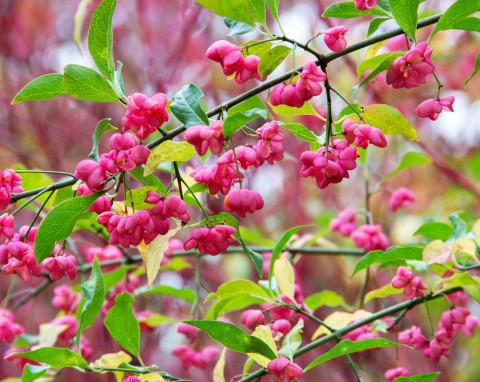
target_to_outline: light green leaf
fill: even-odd
[[[139,350],[140,342],[140,326],[132,310],[134,299],[131,295],[125,292],[123,292],[115,297],[115,304],[108,312],[105,319],[105,326],[114,340],[124,349],[138,358],[140,358]]]
[[[457,0],[448,8],[439,20],[431,34],[429,40],[439,31],[451,29],[454,26],[463,20],[468,16],[472,14],[480,9],[480,0]]]
[[[435,240],[437,239],[446,241],[453,233],[453,228],[449,225],[444,223],[438,222],[426,222],[415,231],[414,235],[421,235],[430,240]]]
[[[294,295],[295,293],[295,273],[293,267],[288,258],[288,253],[282,253],[277,259],[274,264],[273,274],[278,285],[279,292],[286,296],[293,301],[295,299]]]
[[[191,83],[185,85],[176,93],[170,106],[172,112],[178,120],[182,122],[187,128],[196,125],[209,125],[210,121],[200,105],[200,101],[204,94],[195,84]]]
[[[55,73],[43,75],[33,80],[24,86],[14,98],[11,103],[12,105],[18,103],[28,101],[44,100],[56,97],[57,96],[68,94],[63,84],[64,75],[60,74]]]
[[[480,71],[480,52],[479,52],[476,58],[475,63],[475,67],[473,71],[469,77],[466,80],[464,84],[464,87],[466,87],[466,86],[471,79]]]
[[[285,116],[294,115],[313,115],[317,116],[318,114],[312,105],[308,100],[307,102],[305,102],[303,106],[299,108],[287,106],[288,105],[282,105],[274,106],[269,103],[270,106],[273,112],[278,115],[287,115]]]
[[[21,378],[21,382],[32,382],[40,378],[45,375],[46,371],[51,367],[47,366],[39,366],[28,364],[26,364],[23,370],[22,376]]]
[[[149,175],[145,177],[143,174],[144,172],[144,168],[140,167],[138,167],[128,173],[131,176],[138,181],[144,186],[152,186],[157,188],[161,194],[165,194],[166,193],[166,189],[164,185],[160,179],[153,175]]]
[[[74,17],[73,38],[76,45],[79,51],[82,52],[82,30],[88,9],[92,2],[92,0],[80,0],[77,7]]]
[[[258,325],[252,334],[252,336],[258,338],[269,346],[271,350],[275,353],[276,357],[278,356],[276,345],[273,337],[271,328],[266,325]],[[248,353],[248,356],[255,360],[259,364],[264,367],[267,367],[270,360],[269,358],[263,356],[256,353]]]
[[[204,331],[214,340],[219,342],[229,349],[242,353],[256,353],[264,356],[270,359],[275,359],[276,355],[266,343],[255,337],[249,335],[235,325],[219,321],[201,320],[188,320],[183,322],[185,323],[194,326]]]
[[[436,372],[432,373],[424,374],[414,376],[404,377],[399,377],[394,380],[396,382],[433,382],[436,378],[436,377],[440,375],[440,372]]]
[[[85,66],[71,64],[64,67],[64,77],[63,84],[68,94],[77,99],[95,102],[108,102],[121,103],[117,94],[110,84],[95,71]]]
[[[165,162],[184,162],[190,160],[194,156],[196,152],[194,146],[185,141],[180,142],[176,142],[168,140],[161,143],[161,144],[151,151],[144,169],[144,178],[151,174],[156,170],[158,165]]]
[[[139,318],[139,322],[144,324],[150,327],[157,327],[166,324],[176,323],[178,321],[173,318],[168,316],[167,316],[155,313],[153,313],[153,314],[147,317],[145,317]]]
[[[393,176],[402,171],[409,168],[416,166],[423,165],[431,163],[431,158],[427,155],[420,152],[412,151],[408,151],[410,152],[405,153],[402,158],[397,168],[386,175],[381,181],[384,182]]]
[[[148,186],[144,187],[133,189],[127,193],[126,199],[126,203],[129,207],[133,205],[135,210],[144,209],[149,209],[153,207],[153,205],[145,202],[147,195],[148,191],[154,191],[158,193],[160,191],[154,186]]]
[[[97,193],[91,195],[71,198],[64,201],[55,206],[45,217],[40,224],[38,231],[35,238],[35,257],[38,264],[51,254],[57,241],[65,240],[69,236],[73,229],[76,222],[80,217],[94,202],[102,193]]]
[[[234,133],[240,129],[248,122],[257,118],[267,119],[267,110],[263,109],[254,108],[244,112],[237,112],[230,115],[225,119],[223,126],[223,133],[225,138],[231,137]]]
[[[242,49],[244,49],[246,54],[252,55],[256,55],[260,57],[261,57],[269,52],[272,46],[272,42],[268,41],[258,40],[249,40],[238,46]]]
[[[240,35],[248,33],[255,31],[255,30],[256,29],[249,25],[226,17],[225,16],[224,21],[225,25],[230,29],[230,32],[226,35],[230,37],[236,35]]]
[[[251,5],[252,3],[253,12],[255,13],[254,18],[255,16],[255,21],[263,25],[266,25],[266,13],[264,0],[250,0]]]
[[[117,68],[114,73],[114,86],[117,93],[123,97],[126,97],[124,83],[123,77],[121,72],[123,65],[121,61],[117,61]]]
[[[370,22],[369,27],[367,33],[367,37],[371,36],[374,33],[378,30],[381,25],[382,24],[386,21],[390,20],[390,18],[375,18]]]
[[[205,316],[206,319],[215,319],[219,316],[226,314],[233,311],[237,311],[245,308],[252,305],[257,305],[265,303],[265,300],[262,298],[254,297],[246,295],[239,295],[231,298],[225,299],[220,299],[215,301],[211,306],[207,312]]]
[[[92,137],[92,149],[88,156],[96,161],[98,161],[99,160],[98,149],[99,142],[103,134],[104,134],[109,131],[116,130],[118,129],[114,126],[110,124],[111,119],[109,118],[105,118],[100,121],[97,125],[95,129],[95,131]]]
[[[89,280],[83,283],[81,286],[83,297],[83,305],[79,317],[76,335],[76,341],[77,349],[80,349],[80,339],[82,332],[93,324],[97,316],[100,312],[105,299],[105,290],[102,272],[97,259],[95,256],[93,264],[92,271]]]
[[[374,104],[363,107],[364,115],[364,119],[366,123],[381,130],[385,135],[402,135],[411,140],[418,140],[418,136],[415,129],[399,110],[391,106],[383,104]],[[350,117],[355,120],[358,120],[358,116],[354,115]]]
[[[364,256],[356,263],[352,276],[371,265],[376,264],[385,264],[393,261],[400,260],[422,260],[423,248],[418,246],[403,246],[389,249],[385,252],[379,250],[373,251],[368,253]]]
[[[415,34],[417,27],[418,17],[417,13],[420,2],[420,0],[396,0],[389,2],[391,9],[391,11],[397,23],[404,32],[414,41],[416,41]]]
[[[10,354],[9,357],[14,356],[19,356],[34,361],[48,365],[53,368],[58,369],[69,367],[75,367],[88,368],[88,364],[84,358],[79,354],[74,352],[66,348],[44,347],[31,351]]]
[[[402,293],[402,289],[399,289],[395,288],[390,284],[386,284],[386,285],[380,288],[371,291],[366,294],[364,301],[365,304],[372,300],[372,299],[379,298],[383,298],[396,294]]]
[[[278,353],[283,355],[292,361],[295,353],[301,345],[302,341],[301,333],[304,326],[303,318],[298,321],[298,322],[285,337],[282,343],[282,347]]]
[[[223,0],[194,0],[199,4],[213,12],[221,16],[226,17],[243,22],[252,26],[255,26],[255,22],[262,22],[261,18],[259,18],[258,11],[255,10],[250,0],[231,0],[227,1]]]
[[[279,45],[281,46],[276,46],[271,49],[268,53],[262,56],[259,62],[258,66],[258,70],[260,77],[265,78],[273,72],[284,60],[292,50],[290,47]]]
[[[288,123],[290,124],[286,124],[280,125],[283,127],[287,129],[292,133],[298,138],[306,142],[318,144],[319,142],[320,144],[319,137],[316,135],[310,130],[303,125],[299,123]]]
[[[280,26],[280,19],[279,21],[278,11],[279,1],[281,0],[264,0],[264,1],[268,7],[273,17],[277,22]]]
[[[317,358],[304,369],[305,372],[320,364],[332,359],[349,354],[365,350],[378,348],[385,347],[398,347],[403,345],[389,341],[380,337],[375,339],[369,339],[356,341],[344,340],[340,342],[327,352],[323,354]]]
[[[217,362],[214,368],[212,378],[213,378],[213,382],[225,382],[224,372],[225,366],[225,360],[226,348],[223,348],[223,349]]]
[[[323,290],[325,291],[318,292],[314,294],[307,297],[304,302],[313,312],[320,307],[325,306],[330,307],[334,307],[339,306],[346,307],[348,306],[345,301],[343,297],[335,292],[328,290]]]
[[[135,292],[136,295],[164,295],[178,298],[188,302],[193,303],[195,299],[195,294],[193,290],[188,288],[179,289],[166,285],[156,285],[148,289],[146,286],[138,289]]]
[[[364,15],[369,15],[390,16],[382,10],[378,8],[374,8],[370,10],[361,11],[356,9],[353,1],[351,2],[345,2],[335,3],[330,6],[321,16],[325,18],[329,17],[336,18],[355,18]]]
[[[246,295],[263,299],[266,301],[270,301],[272,299],[270,297],[263,287],[249,280],[241,279],[228,282],[221,285],[219,287],[215,293],[210,293],[205,300],[205,302],[210,300],[214,298],[219,299],[227,299],[244,295]]]
[[[97,7],[92,16],[89,28],[88,37],[88,45],[89,51],[99,71],[108,79],[113,82],[114,78],[114,62],[112,50],[113,44],[112,19],[116,4],[116,0],[103,0]]]
[[[480,32],[480,18],[476,17],[468,17],[453,25],[450,29],[453,29],[471,31]]]

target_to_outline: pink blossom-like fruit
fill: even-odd
[[[324,41],[329,49],[335,52],[339,52],[346,47],[347,43],[344,37],[348,30],[347,26],[338,26],[328,29],[324,34]]]
[[[453,112],[453,103],[455,100],[454,96],[445,96],[447,97],[426,100],[419,104],[416,109],[416,113],[418,117],[424,118],[428,118],[432,120],[436,120],[442,111],[443,110]]]
[[[224,205],[226,211],[230,212],[234,212],[241,217],[245,217],[247,212],[252,213],[263,208],[264,202],[262,196],[257,192],[252,190],[244,189],[236,189],[230,191],[225,198]]]
[[[393,212],[400,208],[406,208],[415,201],[415,194],[410,190],[404,187],[402,187],[393,191],[389,200],[389,209]]]

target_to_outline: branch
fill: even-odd
[[[30,293],[19,300],[15,303],[10,306],[9,309],[13,311],[17,310],[19,308],[35,297],[37,296],[49,286],[52,282],[53,281],[48,278],[46,280],[37,287]]]

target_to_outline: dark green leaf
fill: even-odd
[[[180,91],[176,93],[170,106],[172,112],[178,120],[182,122],[187,128],[196,125],[209,125],[210,123],[207,116],[200,105],[200,101],[204,94],[197,86],[192,83],[183,86]]]
[[[41,223],[35,238],[35,257],[38,264],[51,254],[57,241],[65,240],[69,236],[73,229],[77,220],[94,202],[102,193],[100,193],[68,199],[55,206],[45,217]]]
[[[84,66],[69,64],[64,69],[64,77],[63,84],[68,94],[77,99],[95,102],[111,102],[120,103],[119,97],[111,85],[94,70]]]
[[[414,41],[416,41],[415,34],[417,27],[418,17],[417,13],[420,2],[420,0],[395,0],[390,2],[391,11],[397,23],[404,32]]]
[[[118,129],[114,126],[110,124],[111,119],[109,118],[105,118],[98,123],[95,129],[94,135],[92,137],[92,149],[88,156],[98,162],[99,158],[98,152],[98,148],[99,142],[103,134],[104,134],[109,131],[116,130]]]
[[[113,82],[114,78],[114,62],[112,50],[113,44],[112,19],[116,4],[116,0],[103,0],[97,7],[92,16],[89,28],[88,37],[88,45],[89,51],[100,72],[108,79]]]
[[[325,18],[329,17],[338,18],[355,18],[364,15],[370,15],[389,16],[382,9],[376,8],[369,10],[361,11],[356,9],[353,1],[351,2],[347,2],[335,3],[330,6],[321,16]]]
[[[470,31],[480,32],[480,18],[474,17],[468,17],[463,20],[453,25],[450,29],[454,29]]]
[[[414,376],[404,377],[399,377],[394,380],[396,382],[433,382],[436,378],[436,377],[440,375],[440,372],[436,372],[432,373],[424,374]]]
[[[286,124],[280,125],[283,127],[287,129],[292,133],[298,138],[306,142],[313,143],[320,143],[319,138],[318,136],[317,136],[310,130],[303,125],[298,123],[288,123],[290,124]]]
[[[188,320],[183,322],[185,323],[194,326],[204,331],[214,340],[219,342],[229,349],[242,353],[257,353],[271,359],[277,358],[275,354],[266,343],[255,337],[249,335],[235,325],[219,321],[201,320]]]
[[[273,274],[274,263],[278,258],[283,250],[288,241],[290,240],[293,235],[302,230],[310,226],[297,226],[290,229],[283,233],[280,239],[273,249],[271,258],[270,263],[268,279],[269,281],[269,285],[271,285],[271,281]]]
[[[325,306],[330,307],[334,307],[338,306],[347,307],[347,305],[343,297],[335,292],[328,290],[324,290],[314,294],[310,296],[305,299],[305,303],[313,312],[320,307]]]
[[[153,186],[157,188],[162,194],[166,193],[166,189],[161,180],[155,176],[153,175],[149,175],[145,177],[143,175],[144,171],[144,167],[138,167],[128,173],[131,176],[138,181],[144,186]]]
[[[244,112],[237,112],[230,115],[225,119],[223,126],[223,133],[225,138],[231,137],[234,133],[240,129],[248,122],[257,118],[267,119],[267,111],[261,109],[255,108]]]
[[[19,356],[37,362],[46,364],[53,368],[58,369],[68,367],[75,367],[88,368],[88,364],[80,354],[76,353],[69,349],[65,348],[44,347],[38,349],[26,352],[14,353],[8,356]]]
[[[259,62],[258,66],[258,70],[260,77],[265,78],[273,72],[284,60],[292,50],[288,46],[279,45],[281,46],[276,46],[271,49],[268,53],[262,56]]]
[[[225,25],[230,29],[230,32],[226,35],[230,37],[236,35],[240,35],[248,33],[255,31],[255,28],[254,28],[249,25],[226,17],[225,16],[224,21]]]
[[[340,342],[327,352],[323,354],[317,358],[304,369],[305,372],[320,364],[332,359],[349,354],[365,350],[378,348],[385,347],[398,347],[403,345],[395,343],[382,338],[377,338],[375,339],[369,339],[356,341],[344,340]]]
[[[389,5],[390,0],[378,0],[377,5],[384,10],[388,12],[390,12],[391,11],[390,4]]]
[[[87,328],[91,326],[100,312],[105,298],[105,290],[102,272],[98,262],[98,259],[95,257],[90,277],[88,281],[84,282],[81,286],[83,297],[83,306],[79,317],[76,335],[76,341],[77,349],[80,349],[80,338],[83,331]]]
[[[199,4],[213,12],[221,16],[226,17],[243,22],[254,27],[256,22],[260,22],[257,11],[255,11],[251,1],[249,0],[227,0],[229,1],[221,0],[194,0]]]
[[[14,104],[26,101],[46,100],[58,96],[68,94],[63,84],[64,74],[55,74],[47,74],[39,77],[26,84],[14,98],[10,104]]]
[[[108,312],[105,319],[105,326],[114,340],[123,348],[140,359],[139,349],[140,343],[140,326],[132,310],[134,299],[131,295],[125,292],[123,292],[115,297],[115,304]]]
[[[356,263],[352,276],[371,265],[376,264],[384,264],[398,260],[422,260],[423,252],[423,248],[418,246],[403,246],[389,249],[385,252],[379,250],[373,251],[368,253],[364,256]]]
[[[435,240],[437,239],[445,241],[453,234],[453,228],[449,225],[444,223],[436,222],[427,222],[417,229],[414,235],[421,235],[430,240]]]
[[[192,304],[195,299],[195,294],[193,290],[188,288],[179,289],[166,285],[156,285],[150,288],[143,287],[136,290],[135,293],[138,295],[164,295],[178,298],[188,302]]]
[[[368,37],[378,30],[378,28],[386,21],[391,19],[389,18],[376,18],[370,22],[367,34],[367,38]]]
[[[47,366],[37,366],[29,364],[26,364],[23,370],[22,376],[21,378],[21,382],[32,382],[45,375],[46,371],[51,367]]]
[[[464,84],[465,88],[468,83],[480,70],[480,52],[479,52],[476,58],[475,63],[475,67],[473,71],[469,77],[466,80]]]
[[[472,14],[480,9],[480,0],[457,0],[448,8],[439,20],[431,34],[430,39],[439,31],[446,30],[450,29],[463,20],[468,16]]]

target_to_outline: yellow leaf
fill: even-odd
[[[442,264],[449,260],[452,249],[452,246],[446,244],[440,240],[434,240],[425,247],[423,251],[423,261],[428,264],[432,264],[437,263]]]
[[[39,343],[36,347],[40,348],[41,347],[51,347],[55,344],[57,340],[59,335],[67,329],[68,325],[41,324],[39,327]]]
[[[92,0],[81,0],[77,7],[74,18],[74,30],[73,37],[79,51],[82,52],[82,38],[81,33],[85,18],[89,7],[91,6]]]
[[[142,242],[138,247],[140,253],[144,261],[146,267],[147,275],[147,282],[149,287],[151,286],[159,271],[161,262],[168,246],[169,239],[175,235],[182,227],[180,226],[176,228],[171,230],[165,235],[160,235],[156,238],[148,245],[146,245]]]
[[[226,348],[224,348],[221,353],[220,357],[215,366],[213,372],[213,382],[225,382],[224,373],[225,362],[225,358]]]
[[[369,47],[365,55],[364,60],[367,60],[375,56],[378,52],[388,41],[389,40],[385,40],[374,44]]]
[[[479,240],[480,242],[480,219],[476,220],[473,226],[473,232],[478,242]]]
[[[166,380],[160,375],[155,373],[148,373],[146,374],[145,374],[138,376],[139,379],[144,382],[162,382]]]
[[[346,326],[352,322],[361,319],[368,317],[373,314],[369,312],[364,310],[358,310],[353,313],[341,312],[335,312],[333,313],[323,320],[328,326],[335,330],[340,329]],[[320,336],[325,334],[329,334],[330,331],[321,325],[312,336],[312,340],[314,340]]]
[[[476,245],[474,241],[465,237],[461,237],[456,240],[453,246],[452,253],[454,255],[467,255],[473,258],[475,258],[476,250]]]
[[[163,142],[152,151],[149,156],[144,170],[144,175],[145,177],[151,174],[156,170],[158,165],[165,162],[171,162],[175,161],[182,162],[188,161],[190,159],[195,155],[196,151],[194,146],[185,141],[180,142],[176,142],[168,140]]]
[[[279,286],[280,292],[284,294],[292,300],[294,301],[294,289],[295,284],[294,271],[292,266],[288,259],[288,253],[284,253],[275,261],[274,265],[273,274]]]
[[[276,356],[278,355],[276,345],[270,327],[265,325],[259,325],[251,335],[261,340],[269,346]],[[257,353],[247,353],[249,357],[253,359],[259,364],[265,368],[271,360]]]
[[[94,367],[101,368],[103,367],[108,368],[115,368],[124,363],[128,363],[133,359],[126,353],[122,351],[115,353],[111,353],[105,354],[100,358],[94,361]]]

